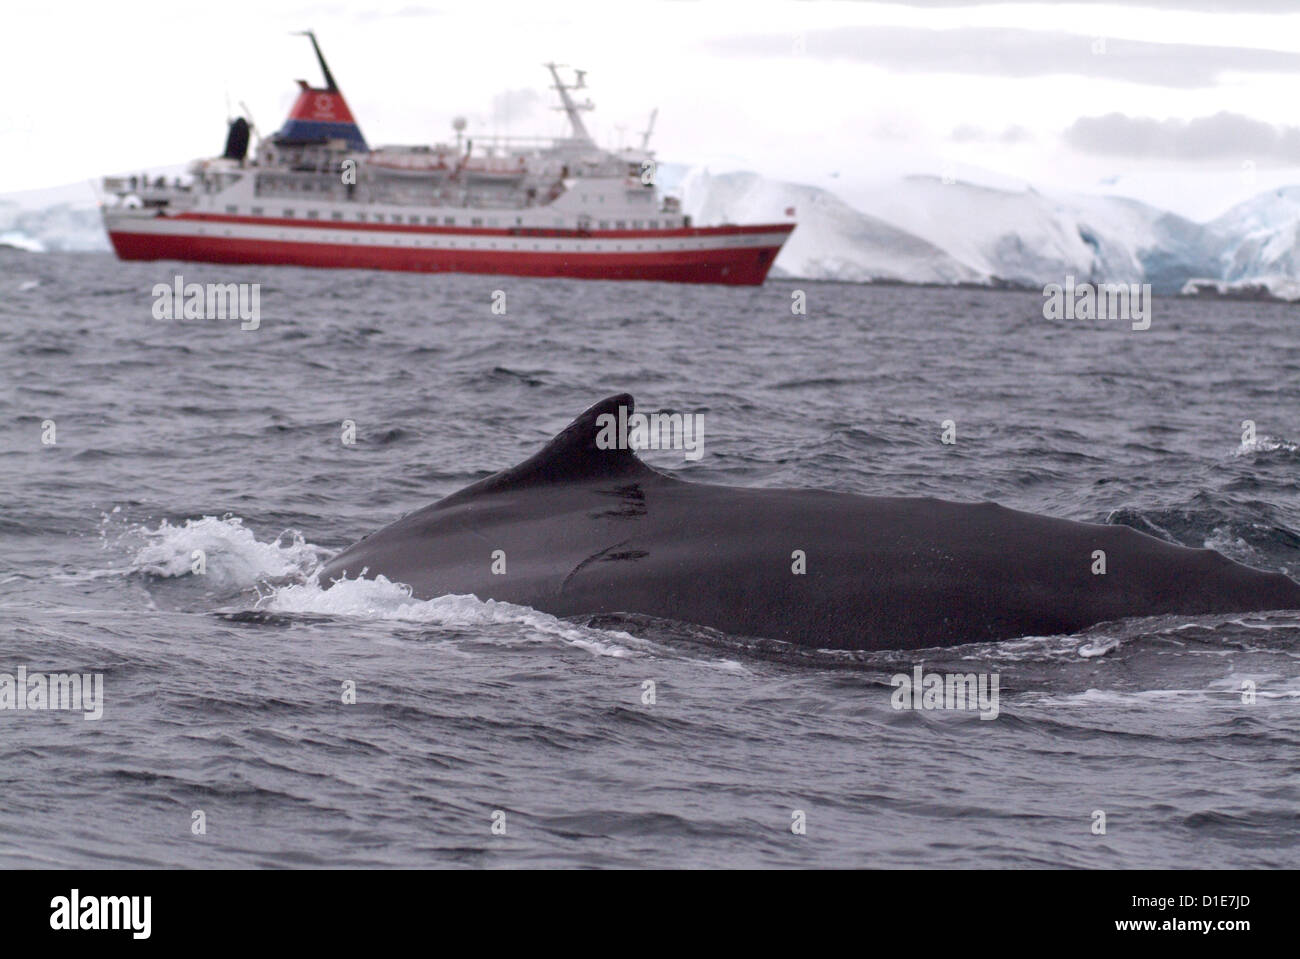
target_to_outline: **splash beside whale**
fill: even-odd
[[[929,498],[874,497],[825,491],[726,487],[682,481],[645,466],[631,450],[599,448],[600,416],[634,408],[632,397],[622,393],[592,406],[533,457],[406,516],[342,551],[320,570],[319,583],[378,574],[410,586],[418,599],[460,593],[524,605],[558,616],[634,613],[701,625],[736,635],[761,637],[828,649],[909,649],[1075,632],[1100,622],[1138,616],[1300,609],[1300,585],[1287,577],[1238,564],[1213,550],[1179,547],[1129,528],[1055,519],[983,503],[958,503]]]

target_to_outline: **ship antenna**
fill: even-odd
[[[648,144],[654,129],[655,123],[659,109],[655,108],[650,115],[647,128],[642,134],[641,147],[641,151],[646,152],[648,149]]]
[[[559,75],[558,70],[559,65],[552,62],[544,64],[551,73],[554,80],[553,88],[558,91],[562,104],[561,108],[566,112],[573,131],[573,138],[590,145],[594,143],[581,118],[581,111],[594,109],[590,99],[582,104],[576,103],[569,94],[570,90],[585,89],[585,71],[576,71],[578,82],[571,86],[564,84]]]
[[[323,73],[326,85],[326,89],[332,92],[336,92],[338,88],[324,57],[313,31],[308,30],[296,33],[295,35],[303,35],[308,37],[311,42]]]
[[[253,118],[250,110],[244,101],[239,101],[239,105],[249,123],[251,130],[260,138],[260,134]]]

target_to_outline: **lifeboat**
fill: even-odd
[[[528,173],[527,161],[523,156],[511,157],[469,156],[462,160],[457,171],[458,177],[471,184],[505,186],[516,186],[524,180]]]
[[[367,166],[379,175],[404,178],[444,180],[454,172],[454,165],[449,162],[450,154],[445,152],[431,150],[389,151],[381,148],[370,155],[367,160]]]

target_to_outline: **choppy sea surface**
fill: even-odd
[[[414,601],[397,585],[363,580],[322,592],[309,578],[319,560],[394,519],[529,455],[597,398],[629,390],[642,408],[706,413],[705,454],[697,463],[655,451],[646,460],[697,481],[985,500],[1075,520],[1118,523],[1300,577],[1300,311],[1282,305],[1157,299],[1148,332],[1114,320],[1045,320],[1037,294],[774,281],[755,289],[116,262],[111,256],[0,252],[0,671],[103,673],[103,714],[0,709],[0,866],[1233,867],[1300,866],[1300,612],[1126,621],[1075,634],[909,653],[823,654],[637,618],[573,621],[463,596]],[[893,709],[891,676],[929,670],[999,674],[999,715]],[[261,328],[242,332],[237,320],[155,320],[152,287],[188,281],[260,283]],[[956,421],[957,444],[940,443],[941,422]],[[807,316],[791,315],[794,290],[806,291]],[[342,443],[343,421],[356,423],[356,444]]]

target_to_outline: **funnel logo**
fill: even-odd
[[[315,97],[313,103],[313,114],[311,118],[321,120],[335,120],[335,102],[333,97],[327,94],[322,94]]]

